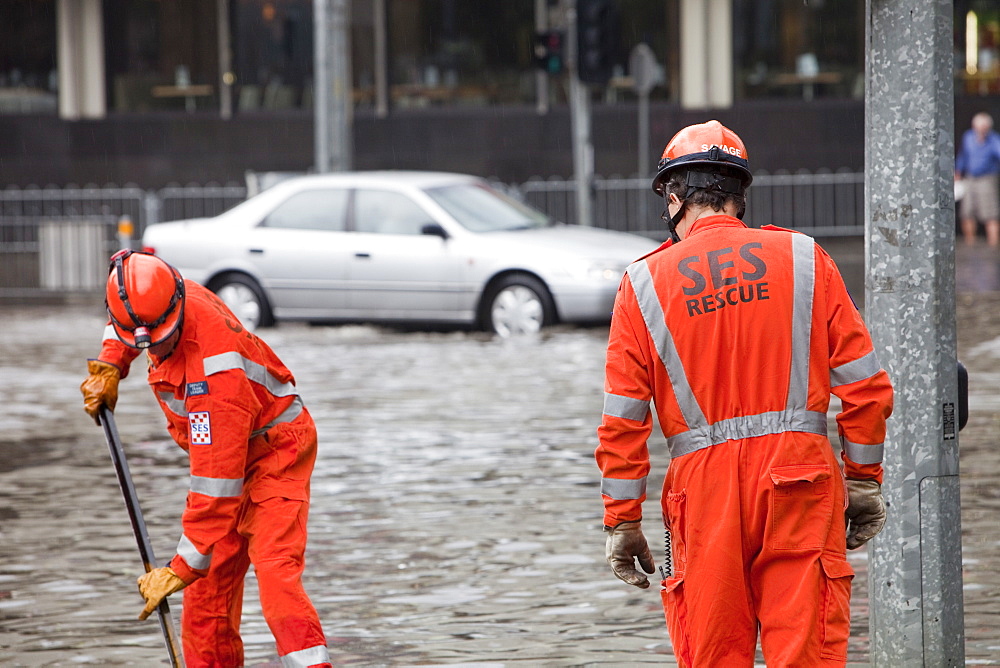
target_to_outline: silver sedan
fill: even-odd
[[[283,181],[216,217],[150,225],[143,237],[143,246],[178,268],[184,276],[209,287],[221,297],[249,329],[282,320],[473,324],[503,336],[534,332],[549,324],[608,322],[619,280],[628,264],[657,247],[657,243],[642,236],[554,223],[544,214],[496,190],[480,178],[450,173],[386,171],[304,176]]]

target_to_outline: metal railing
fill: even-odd
[[[788,173],[756,174],[747,199],[748,205],[744,220],[753,226],[772,224],[823,237],[864,235],[864,174],[851,172]],[[650,189],[651,179],[621,178],[606,178],[594,180],[594,226],[662,238],[666,233],[660,215],[664,206]],[[514,189],[525,201],[558,220],[569,223],[576,223],[575,181],[559,179],[532,179]]]
[[[214,216],[245,200],[248,190],[244,184],[173,185],[153,191],[129,185],[6,188],[0,191],[0,296],[35,291],[89,291],[102,284],[106,258],[121,245],[119,222],[130,221],[136,240],[149,225],[172,220]],[[864,173],[821,173],[755,174],[745,219],[751,225],[773,224],[820,236],[851,236],[863,234]],[[650,179],[609,177],[594,179],[594,226],[635,233],[661,239],[667,234],[659,215],[663,205],[650,190]],[[575,182],[571,180],[535,178],[521,184],[495,184],[559,221],[576,223]]]

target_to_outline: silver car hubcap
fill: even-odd
[[[217,294],[227,306],[237,317],[247,330],[252,331],[259,325],[261,314],[261,305],[252,289],[245,285],[237,283],[230,283],[222,287]]]
[[[493,326],[497,334],[505,337],[515,335],[537,333],[541,328],[544,317],[544,308],[540,298],[534,291],[524,286],[516,285],[505,288],[497,294],[493,302],[491,312]]]

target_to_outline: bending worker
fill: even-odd
[[[842,666],[846,664],[852,572],[845,550],[861,546],[881,530],[886,515],[881,491],[883,443],[893,398],[890,382],[876,357],[869,334],[832,259],[808,236],[772,226],[751,230],[741,221],[751,178],[745,146],[735,133],[714,120],[682,129],[667,143],[652,189],[665,200],[671,240],[627,269],[615,302],[607,353],[604,413],[595,457],[601,470],[607,557],[616,576],[632,586],[648,588],[646,573],[654,572],[653,559],[640,526],[650,464],[646,443],[652,429],[651,401],[671,454],[660,501],[666,530],[661,595],[672,645],[680,667],[753,666],[758,632],[767,666]],[[827,436],[827,412],[831,392],[843,401],[837,417],[843,472]]]
[[[262,340],[246,331],[218,297],[204,287],[182,278],[177,270],[153,255],[125,250],[112,257],[105,298],[110,319],[99,358],[88,361],[89,375],[81,385],[86,412],[97,419],[101,405],[115,409],[119,379],[127,375],[132,362],[143,349],[149,356],[148,381],[166,417],[169,434],[190,456],[190,487],[182,520],[183,534],[170,564],[144,574],[137,582],[147,604],[138,618],[145,619],[166,596],[186,587],[181,618],[184,657],[189,668],[243,666],[244,655],[239,631],[245,574],[252,562],[258,580],[263,614],[275,638],[283,667],[331,666],[320,620],[302,585],[310,479],[316,455],[317,440],[314,422],[299,398],[292,374]]]

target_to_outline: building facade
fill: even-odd
[[[246,171],[308,171],[314,163],[314,1],[305,0],[3,0],[0,25],[0,184],[132,183],[153,188],[174,182],[240,181]],[[590,86],[596,172],[632,176],[641,151],[654,163],[665,141],[682,125],[715,117],[737,129],[747,142],[755,170],[863,169],[864,0],[612,0],[618,15],[616,63],[606,84]],[[341,0],[347,8],[354,168],[438,168],[514,180],[572,173],[568,75],[557,67],[542,71],[534,58],[537,33],[566,30],[571,0],[510,0],[482,3],[453,0]],[[1000,91],[1000,0],[957,0],[955,4],[956,131],[964,128],[975,111],[994,111]],[[647,146],[637,146],[638,99],[628,57],[639,43],[650,46],[661,74],[650,92],[650,138]]]

